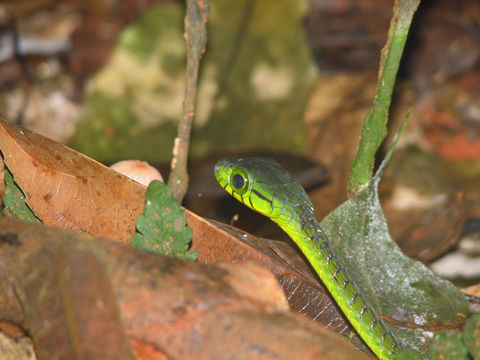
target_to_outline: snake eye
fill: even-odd
[[[233,192],[241,196],[245,195],[249,190],[250,185],[248,173],[244,170],[240,168],[235,168],[230,171],[229,177],[229,183]]]
[[[232,179],[232,183],[234,187],[238,189],[242,189],[245,185],[246,181],[243,176],[239,174],[235,174]]]

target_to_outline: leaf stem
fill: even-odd
[[[378,82],[377,89],[373,104],[363,123],[360,141],[357,153],[352,166],[349,178],[349,193],[353,194],[363,189],[370,180],[373,174],[375,155],[382,142],[387,134],[387,130],[388,114],[395,81],[406,40],[413,16],[420,3],[420,0],[395,0],[387,41],[381,52]]]

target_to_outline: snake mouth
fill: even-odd
[[[225,168],[223,167],[224,161],[220,160],[215,164],[214,169],[214,174],[217,181],[226,191],[226,187],[228,184],[228,180]]]

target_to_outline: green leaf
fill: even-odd
[[[394,359],[397,360],[424,360],[423,356],[417,351],[410,348],[402,348],[398,350],[397,354]]]
[[[39,219],[35,215],[26,202],[25,196],[22,191],[15,182],[12,174],[9,169],[5,166],[5,191],[3,197],[3,204],[5,209],[14,215],[18,219],[27,221],[40,223]]]
[[[435,360],[467,360],[469,359],[467,347],[465,345],[462,340],[462,335],[459,331],[451,330],[444,330],[436,334],[432,342],[429,347],[431,357]]]
[[[464,342],[473,358],[476,359],[480,359],[480,313],[476,313],[468,320],[464,329],[464,333],[463,338]]]
[[[345,260],[348,273],[353,277],[365,297],[383,318],[405,346],[418,350],[428,359],[427,344],[435,331],[448,327],[461,327],[470,311],[466,297],[453,284],[436,276],[422,263],[406,257],[390,236],[388,228],[379,199],[378,188],[381,174],[391,154],[391,148],[376,174],[364,190],[339,206],[321,222],[333,247],[340,257]]]
[[[186,217],[178,201],[174,198],[172,189],[162,182],[156,181],[152,181],[147,189],[144,209],[144,213],[138,216],[136,221],[137,233],[130,240],[131,245],[135,247],[144,249],[173,257],[191,260],[196,260],[198,256],[197,250],[188,251],[189,244],[192,238],[192,232],[190,228],[186,226]]]

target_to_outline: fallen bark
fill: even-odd
[[[274,277],[267,269],[250,263],[210,265],[178,260],[135,249],[117,242],[95,238],[85,234],[65,232],[43,226],[0,218],[0,319],[17,324],[31,335],[39,359],[131,359],[135,358],[200,359],[359,359],[368,357],[338,335],[321,327],[298,314],[291,313],[282,291]]]

